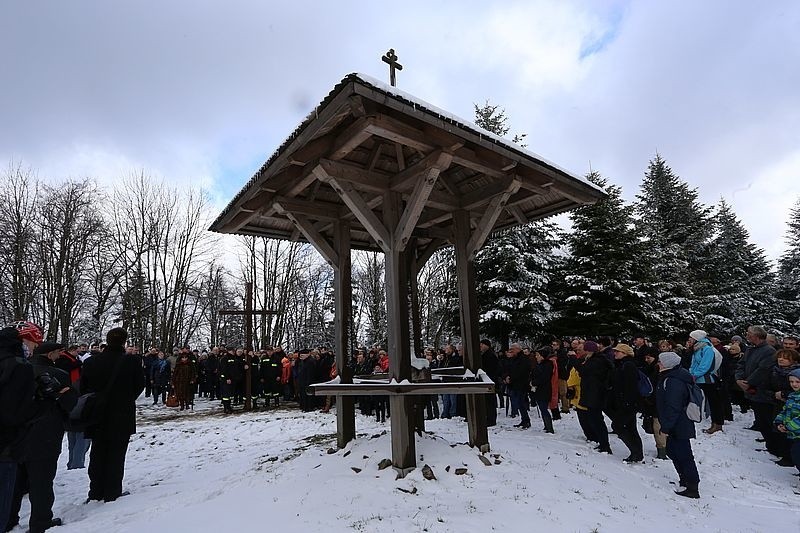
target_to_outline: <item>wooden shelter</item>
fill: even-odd
[[[212,231],[310,242],[334,269],[336,350],[341,385],[353,383],[346,371],[349,341],[348,318],[351,314],[351,248],[380,251],[385,254],[388,332],[389,376],[398,383],[411,378],[411,345],[421,355],[416,279],[418,271],[438,248],[451,244],[455,246],[464,366],[475,374],[481,366],[473,259],[492,231],[521,224],[596,202],[605,194],[594,185],[521,148],[399,90],[359,73],[346,76],[278,149],[228,205],[211,226]],[[393,463],[402,474],[415,465],[413,426],[410,417],[412,399],[397,387],[390,397]],[[489,449],[483,397],[467,395],[469,444]],[[343,395],[338,398],[337,423],[340,448],[355,437],[353,396]]]

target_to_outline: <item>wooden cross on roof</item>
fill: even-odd
[[[396,70],[402,70],[402,65],[397,61],[398,57],[395,53],[394,49],[389,49],[387,53],[382,56],[382,60],[389,65],[390,69],[390,82],[391,86],[396,86]]]

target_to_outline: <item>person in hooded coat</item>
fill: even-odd
[[[690,498],[699,498],[699,476],[689,439],[696,438],[695,423],[686,416],[686,408],[690,399],[690,386],[694,383],[692,375],[681,366],[681,358],[676,352],[664,352],[659,355],[659,379],[656,389],[656,398],[661,432],[667,435],[666,451],[678,474],[680,487],[686,487],[681,491],[675,491],[678,495]]]

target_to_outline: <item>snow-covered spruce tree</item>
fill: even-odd
[[[562,261],[561,275],[553,286],[557,293],[552,294],[556,316],[552,324],[553,332],[561,334],[620,335],[626,336],[646,328],[643,311],[652,305],[648,300],[648,288],[643,286],[646,277],[638,260],[640,245],[633,227],[633,216],[621,196],[621,188],[610,184],[597,172],[591,172],[586,178],[601,187],[608,193],[608,197],[595,204],[581,207],[571,212],[572,233],[566,238],[570,255]]]
[[[778,295],[784,302],[784,318],[790,322],[792,331],[800,332],[800,198],[791,211],[786,236],[787,248],[779,259],[778,282]]]
[[[550,321],[551,303],[546,290],[550,277],[550,256],[559,239],[559,232],[554,223],[539,221],[495,233],[478,253],[475,260],[477,293],[481,330],[488,336],[497,340],[506,348],[510,338],[519,339],[536,337],[543,333],[545,325]]]
[[[636,229],[643,244],[643,249],[635,259],[641,262],[650,276],[648,284],[654,305],[645,318],[649,330],[652,334],[665,335],[691,330],[697,326],[701,317],[697,295],[707,277],[706,270],[713,267],[706,259],[708,241],[713,229],[708,217],[709,209],[699,202],[697,190],[691,188],[674,173],[658,153],[650,162],[635,203]]]
[[[480,326],[483,333],[499,342],[503,348],[507,347],[510,340],[530,338],[540,335],[550,319],[551,302],[546,290],[550,277],[550,256],[560,237],[558,228],[552,223],[539,221],[493,234],[477,255],[475,262]],[[501,137],[507,135],[510,129],[505,111],[497,105],[491,105],[488,100],[482,107],[475,104],[476,125]],[[516,134],[511,141],[522,146],[526,134]]]
[[[783,331],[786,325],[781,316],[781,308],[775,297],[775,278],[764,250],[751,243],[749,234],[728,203],[721,199],[712,215],[715,227],[715,233],[709,245],[706,259],[712,267],[705,270],[706,276],[701,307],[703,313],[702,324],[707,330],[721,331],[730,335],[743,333],[750,324],[763,324]]]

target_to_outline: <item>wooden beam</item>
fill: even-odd
[[[314,220],[339,220],[344,216],[345,212],[339,204],[330,202],[301,200],[296,198],[279,197],[275,197],[273,201],[273,205],[278,204],[282,207],[280,212],[284,211],[310,218]]]
[[[357,117],[361,117],[366,115],[366,109],[362,97],[354,94],[349,97],[348,100],[350,105],[350,109],[353,116]]]
[[[370,192],[382,193],[388,189],[390,185],[390,180],[388,175],[375,171],[369,171],[348,163],[331,161],[332,160],[322,159],[320,165],[326,174],[336,178],[339,181],[345,181],[359,185],[360,188]]]
[[[359,192],[353,188],[350,183],[338,177],[334,177],[326,171],[323,165],[319,165],[314,171],[317,178],[329,184],[337,193],[353,214],[359,221],[382,249],[387,250],[391,245],[391,240],[390,235],[386,228],[380,221],[361,196]]]
[[[426,139],[425,133],[420,130],[390,117],[386,115],[381,114],[377,116],[375,122],[367,129],[373,134],[388,140],[418,149],[426,153],[430,151],[433,147]]]
[[[394,235],[394,245],[401,250],[405,249],[412,232],[416,225],[420,215],[432,191],[438,177],[441,171],[449,166],[453,155],[440,152],[434,163],[425,170],[418,180],[404,210],[403,214]]]
[[[469,238],[469,212],[462,210],[454,212],[453,225],[455,237],[455,250],[458,296],[459,303],[462,346],[462,355],[465,367],[477,374],[482,365],[478,337],[478,309],[475,282],[474,256],[470,252],[470,243],[475,237]],[[486,401],[484,397],[470,395],[467,399],[467,416],[469,440],[470,445],[476,447],[482,452],[489,452],[489,445],[486,412]]]
[[[516,205],[507,205],[506,210],[516,219],[519,224],[525,224],[529,221],[520,208]]]
[[[275,205],[277,211],[283,214],[293,222],[297,228],[332,267],[338,264],[339,258],[337,253],[324,236],[319,233],[308,219],[303,216],[286,211],[280,203],[276,202]]]
[[[588,195],[577,192],[572,189],[557,183],[554,183],[545,188],[550,189],[556,192],[556,193],[573,201],[580,205],[584,205],[588,203],[594,203],[598,200]]]
[[[514,176],[504,176],[502,179],[492,182],[481,188],[470,192],[462,196],[460,200],[460,205],[462,209],[469,210],[473,210],[480,206],[485,204],[493,197],[506,191],[515,180]]]
[[[467,244],[467,251],[470,261],[473,260],[478,250],[482,247],[493,228],[507,201],[510,196],[519,190],[519,180],[514,180],[503,193],[492,198],[478,224],[476,229],[471,236]]]
[[[405,158],[403,152],[403,148],[402,144],[395,143],[395,147],[398,171],[402,171],[406,169]]]
[[[367,170],[371,172],[374,168],[377,162],[380,157],[384,144],[381,142],[376,140],[368,161]]]
[[[404,170],[398,173],[391,178],[391,189],[397,191],[402,191],[412,186],[417,180],[419,175],[431,168],[438,167],[441,173],[449,167],[452,160],[452,155],[443,153],[442,150],[434,150],[434,151]]]
[[[334,300],[335,310],[334,319],[335,341],[335,357],[341,383],[345,384],[352,383],[352,370],[348,364],[350,349],[350,340],[352,308],[352,285],[351,244],[350,225],[344,221],[339,221],[334,224],[334,247],[338,254],[338,260],[334,267]],[[337,397],[337,444],[339,448],[343,448],[351,441],[355,439],[355,420],[354,397]]]
[[[361,117],[354,122],[338,135],[332,145],[331,149],[328,153],[328,158],[335,161],[343,158],[373,135],[366,130],[366,127],[374,121],[371,117]]]
[[[417,274],[420,271],[436,251],[446,244],[446,241],[442,239],[432,239],[423,249],[419,250],[415,258],[414,269]]]

